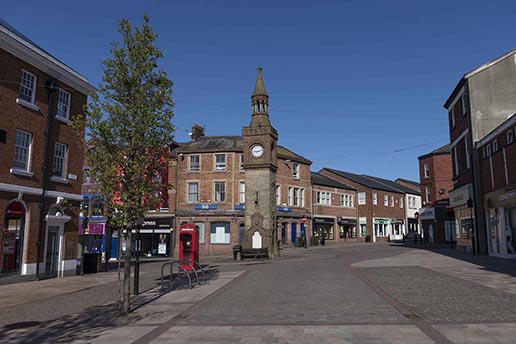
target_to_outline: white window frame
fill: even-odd
[[[244,170],[244,155],[242,154],[240,154],[240,171],[243,172]]]
[[[292,166],[292,174],[294,179],[299,179],[300,177],[300,165],[297,163],[293,163]]]
[[[292,187],[288,187],[288,199],[287,204],[290,206],[292,206],[293,202],[293,189]]]
[[[241,181],[239,184],[239,201],[241,204],[245,204],[245,182]]]
[[[425,162],[423,166],[424,174],[424,178],[430,178],[429,167],[429,163],[427,162]]]
[[[390,197],[390,206],[393,207],[394,207],[395,203],[395,198],[392,194]]]
[[[303,207],[305,206],[305,189],[299,189],[301,190],[300,193],[300,198],[301,196],[300,202],[300,206]]]
[[[403,208],[404,200],[403,201],[403,196],[400,196],[399,200],[400,208]]]
[[[203,222],[195,222],[193,223],[199,227],[199,244],[205,244],[205,223]]]
[[[59,142],[55,142],[54,147],[54,154],[52,168],[52,176],[64,179],[66,175],[67,171],[68,153],[68,145]],[[55,173],[60,170],[61,173]]]
[[[376,192],[372,192],[372,201],[373,205],[377,205],[377,194]]]
[[[455,111],[454,106],[456,105],[453,105],[452,110],[451,108],[450,114],[452,122],[452,128],[454,128],[456,124],[455,119]]]
[[[507,145],[513,142],[514,140],[514,132],[512,128],[506,132],[506,143]]]
[[[193,181],[189,182],[187,182],[187,203],[194,203],[199,202],[199,197],[200,191],[199,186],[199,182]],[[195,190],[191,188],[195,186]]]
[[[495,139],[492,142],[492,152],[495,153],[497,152],[499,148],[498,141],[499,140]]]
[[[299,207],[300,205],[300,189],[298,188],[293,188],[293,206]]]
[[[214,198],[215,202],[220,203],[225,203],[226,201],[226,182],[224,181],[214,181]]]
[[[71,94],[68,92],[64,90],[59,88],[58,93],[58,98],[57,107],[56,118],[59,119],[66,121],[64,122],[69,122],[70,120],[70,112],[71,98]]]
[[[425,199],[426,203],[430,203],[430,188],[429,186],[425,186]]]
[[[188,159],[189,165],[189,172],[200,172],[201,168],[200,163],[201,165],[201,162],[200,155],[196,154],[192,154],[194,155],[189,155],[189,161]],[[192,162],[192,160],[194,160],[197,159],[197,162]]]
[[[366,205],[366,193],[364,192],[359,192],[357,198],[358,196],[358,205]]]
[[[276,204],[279,205],[281,204],[281,187],[280,185],[276,185]]]
[[[344,207],[353,207],[353,197],[355,196],[347,194],[343,194],[342,196],[341,194],[341,206]]]
[[[317,191],[317,196],[316,200],[317,204],[324,205],[331,205],[331,193],[326,191]]]
[[[384,206],[387,206],[385,207],[389,206],[389,200],[388,195],[384,195]]]
[[[215,154],[215,158],[214,156],[215,162],[215,171],[226,171],[226,154]]]
[[[33,137],[32,133],[21,130],[16,130],[15,136],[14,155],[13,166],[10,173],[23,172],[30,172],[31,159],[32,151]],[[17,159],[17,155],[18,157],[22,156],[24,158],[23,160]],[[23,164],[23,166],[15,166],[17,162],[19,165]],[[19,137],[18,134],[23,135],[23,137]]]
[[[19,103],[24,103],[24,105],[35,105],[36,93],[37,76],[35,74],[31,73],[24,69],[22,69],[21,72],[20,86],[19,93],[17,101]]]

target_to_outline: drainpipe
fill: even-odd
[[[36,257],[36,280],[40,281],[40,276],[41,248],[43,231],[45,226],[44,221],[45,214],[44,213],[44,204],[46,191],[47,187],[48,171],[49,150],[51,129],[53,120],[51,115],[53,99],[53,94],[57,89],[56,84],[54,80],[50,80],[46,82],[45,87],[48,93],[47,127],[46,128],[45,135],[44,158],[43,162],[41,187],[42,191],[40,198],[39,207],[40,214],[38,235],[36,243],[37,252]]]

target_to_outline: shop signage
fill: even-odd
[[[276,209],[280,212],[292,212],[292,209],[288,207],[279,207]]]
[[[217,205],[215,204],[195,204],[194,207],[195,210],[215,210],[217,209]]]
[[[105,233],[105,228],[106,224],[105,223],[101,223],[89,222],[85,234],[94,235],[104,235]],[[82,220],[79,224],[78,233],[79,235],[83,234],[83,224]]]
[[[143,223],[141,227],[141,229],[169,229],[172,227],[170,218],[145,218]]]
[[[344,224],[342,225],[348,224],[352,224],[356,225],[356,219],[351,219],[347,218],[337,217],[337,222],[340,224]]]
[[[512,192],[509,192],[499,195],[499,200],[502,201],[507,201],[516,198],[516,192],[514,191],[510,191]]]
[[[235,204],[234,209],[237,210],[245,210],[245,205],[241,204]]]
[[[6,215],[8,216],[15,217],[23,217],[25,214],[24,208],[22,204],[19,202],[13,202],[11,203],[10,203],[6,211]]]
[[[466,205],[469,199],[472,199],[472,188],[471,184],[467,184],[457,189],[450,192],[449,191],[450,202],[450,206],[453,207],[457,207],[459,206]]]
[[[329,224],[333,225],[334,223],[334,219],[332,218],[314,218],[315,225],[316,224]]]
[[[420,219],[423,220],[434,220],[435,218],[435,208],[433,207],[429,207],[431,208],[427,208],[421,209],[419,216]]]

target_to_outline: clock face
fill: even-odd
[[[251,153],[253,157],[260,157],[262,156],[264,152],[264,147],[258,144],[256,145],[254,145],[251,149]]]

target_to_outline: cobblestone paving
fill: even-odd
[[[405,267],[389,267],[360,269],[360,271],[399,302],[409,308],[420,317],[429,322],[456,322],[460,323],[475,322],[487,322],[516,321],[516,295],[506,293],[458,278],[451,277],[425,268],[414,266]]]

